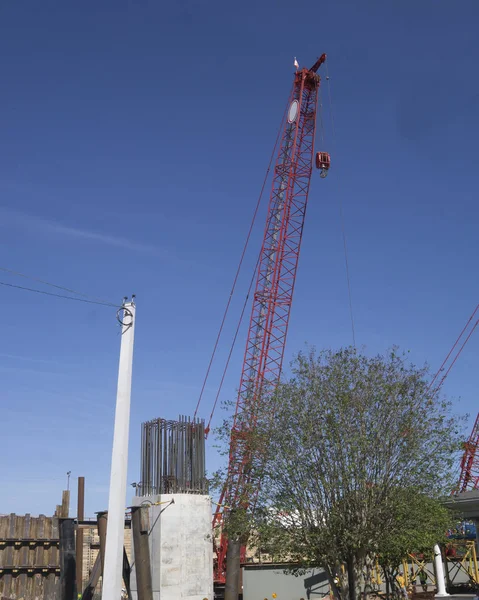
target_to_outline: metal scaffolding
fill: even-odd
[[[204,494],[208,493],[208,484],[205,471],[205,424],[203,420],[180,416],[178,421],[167,420],[159,418],[146,422],[142,424],[141,475],[141,482],[136,485],[136,495],[141,496],[174,493],[183,493]]]

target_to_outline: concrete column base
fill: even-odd
[[[213,541],[211,499],[209,496],[190,494],[167,494],[159,496],[134,497],[133,505],[149,505],[149,520],[151,531],[149,539],[153,600],[213,600]],[[133,599],[137,600],[136,574],[133,566],[131,585]]]

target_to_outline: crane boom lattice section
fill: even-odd
[[[280,377],[282,366],[308,197],[313,161],[318,95],[320,79],[316,71],[325,58],[324,54],[311,70],[303,69],[296,73],[278,155],[275,166],[264,235],[259,262],[251,316],[235,414],[231,435],[227,478],[213,522],[214,527],[222,524],[225,510],[253,507],[260,482],[253,481],[251,466],[254,459],[250,441],[257,424],[259,407],[264,400],[272,395]],[[218,582],[223,579],[227,542],[226,536],[222,533],[217,559],[215,578]]]
[[[316,76],[307,72],[298,76],[295,84],[291,106],[297,106],[297,115],[294,122],[287,122],[276,166],[257,278],[250,324],[232,434],[230,452],[230,484],[225,502],[232,507],[237,503],[245,477],[244,468],[250,461],[247,430],[254,430],[256,424],[258,403],[263,396],[271,394],[280,377],[287,333],[306,209],[313,158],[317,93]],[[308,74],[311,81],[305,86]]]

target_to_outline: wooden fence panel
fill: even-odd
[[[0,515],[0,600],[60,600],[60,587],[59,582],[60,568],[59,545],[59,516],[49,517],[42,515],[33,518],[29,513],[23,516],[12,515]],[[90,533],[84,536],[83,571],[84,583],[88,580],[99,548],[99,540],[95,524],[86,530]],[[125,527],[125,547],[131,561],[131,538],[129,526]],[[101,598],[101,579],[96,590],[95,598]],[[66,511],[65,505],[59,512]]]
[[[33,517],[29,514],[22,516],[12,514],[0,517],[0,597],[15,600],[55,600],[59,598],[59,539],[58,518],[45,516]]]

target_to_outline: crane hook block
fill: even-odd
[[[331,161],[329,153],[325,152],[316,152],[316,168],[321,171],[320,176],[323,178],[325,178],[329,170]]]

